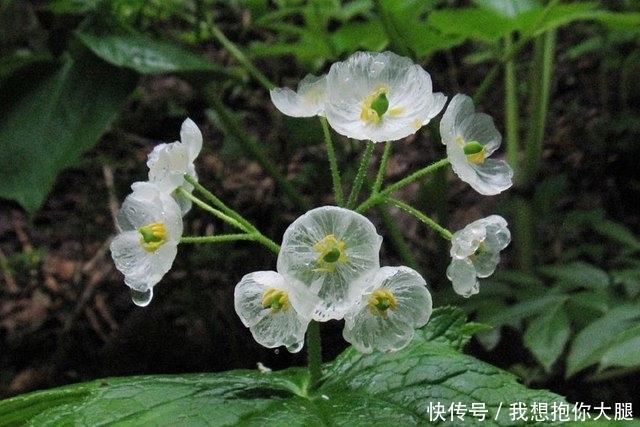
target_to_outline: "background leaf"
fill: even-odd
[[[117,34],[95,35],[84,32],[76,32],[77,38],[96,55],[105,61],[115,66],[129,68],[143,74],[181,72],[210,72],[229,77],[232,73],[201,56],[185,50],[178,45],[154,39],[141,34],[133,34],[121,35]]]
[[[459,348],[479,326],[467,324],[461,311],[452,307],[435,310],[430,323],[417,333],[411,344],[404,350],[394,353],[360,354],[351,348],[325,366],[323,382],[313,391],[308,388],[306,371],[298,368],[266,373],[242,370],[211,374],[114,378],[67,386],[57,389],[27,394],[0,402],[0,426],[33,426],[44,427],[82,425],[118,427],[123,426],[256,426],[284,425],[289,426],[406,426],[457,425],[462,422],[472,425],[479,424],[479,418],[468,412],[473,404],[482,403],[487,411],[483,426],[536,425],[534,421],[513,420],[508,409],[510,403],[520,402],[527,407],[542,402],[568,405],[561,397],[543,390],[530,390],[520,384],[513,375],[459,352]],[[442,405],[445,421],[438,419],[434,410],[437,404]],[[454,403],[461,412],[454,412]],[[549,420],[548,425],[557,424]]]
[[[100,60],[88,52],[84,51],[75,57],[67,56],[59,63],[37,64],[19,70],[1,86],[0,95],[6,111],[0,118],[0,197],[15,200],[31,213],[38,210],[52,187],[59,171],[74,164],[83,153],[92,148],[118,113],[124,101],[135,86],[138,77],[128,70],[116,68]]]

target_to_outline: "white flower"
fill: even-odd
[[[301,316],[291,304],[289,298],[291,290],[282,275],[272,271],[260,271],[245,275],[235,287],[234,296],[234,304],[236,312],[245,326],[249,328],[255,340],[260,344],[266,347],[271,348],[286,346],[289,351],[294,353],[300,351],[303,346],[305,334],[310,318]]]
[[[123,272],[125,284],[138,293],[146,293],[152,289],[170,269],[177,252],[177,247],[183,231],[183,225],[180,207],[170,195],[160,190],[157,185],[147,182],[137,182],[132,185],[133,192],[126,197],[116,218],[118,227],[121,231],[112,241],[110,247],[113,259],[117,269]]]
[[[447,270],[447,277],[451,280],[455,292],[464,297],[468,297],[479,292],[479,284],[477,278],[485,278],[493,274],[500,259],[500,253],[510,242],[511,236],[504,218],[497,215],[492,216],[475,221],[453,234],[451,241],[452,245],[450,253],[453,259]]]
[[[325,113],[330,126],[339,133],[351,138],[376,142],[398,140],[414,133],[441,111],[447,99],[442,93],[433,93],[430,74],[407,58],[399,56],[391,52],[378,53],[356,52],[345,61],[333,64],[327,76],[327,102],[325,106]]]
[[[272,101],[276,108],[286,115],[294,117],[310,117],[318,115],[324,115],[324,107],[326,96],[326,76],[316,76],[309,74],[299,82],[297,93],[287,88],[275,88],[270,91],[270,96]]]
[[[173,193],[178,187],[182,187],[189,191],[193,191],[193,186],[185,181],[184,175],[188,174],[195,179],[197,179],[194,163],[202,148],[203,140],[202,135],[196,124],[191,119],[186,119],[182,125],[180,135],[182,140],[171,143],[165,143],[157,145],[148,157],[147,165],[149,169],[148,180],[154,183],[164,192]],[[181,208],[183,215],[191,208],[191,201],[181,195],[177,195],[176,199]]]
[[[377,233],[374,225],[365,217],[351,210],[333,206],[325,206],[311,210],[294,221],[285,231],[277,262],[277,270],[289,283],[297,282],[313,295],[319,298],[309,314],[314,320],[323,321],[330,319],[340,319],[352,304],[360,295],[365,285],[364,280],[368,274],[379,269],[379,251],[382,239]],[[298,293],[293,293],[290,301],[299,311],[308,309],[302,307],[309,304],[306,296],[298,298]]]
[[[454,171],[461,179],[469,184],[479,193],[485,195],[495,195],[509,188],[512,184],[513,170],[504,160],[491,159],[487,158],[501,145],[501,135],[495,127],[492,119],[489,115],[482,113],[476,113],[471,98],[465,95],[456,94],[450,102],[440,123],[440,130],[442,141],[446,146],[447,155]]]
[[[431,296],[426,287],[426,283],[419,273],[407,267],[383,267],[369,280],[370,288],[345,316],[344,338],[354,346],[360,352],[369,353],[374,350],[385,351],[395,351],[405,347],[413,337],[415,329],[425,325],[428,321],[432,312],[432,301]]]

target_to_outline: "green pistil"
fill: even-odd
[[[370,107],[373,110],[377,113],[378,117],[382,117],[387,111],[389,107],[389,102],[386,96],[386,93],[382,92],[383,93],[378,94],[376,98],[371,102]]]
[[[149,252],[153,252],[159,248],[166,240],[166,230],[162,222],[155,222],[142,227],[138,229],[141,235],[141,245],[145,250]]]
[[[467,143],[463,146],[463,150],[469,161],[473,163],[484,163],[485,157],[486,147],[477,141],[472,141]]]

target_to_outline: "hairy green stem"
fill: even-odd
[[[400,200],[388,197],[386,202],[390,203],[412,215],[425,224],[437,232],[443,237],[448,240],[451,240],[452,234],[450,231],[443,227],[420,211],[416,209],[410,205]]]
[[[340,174],[336,154],[328,123],[324,116],[320,116],[320,120],[322,127],[326,146],[333,186],[334,195],[337,206],[344,206],[344,195],[342,187]]]
[[[385,202],[388,197],[394,192],[412,183],[426,175],[433,172],[438,169],[450,164],[448,158],[444,158],[426,167],[421,169],[394,183],[377,193],[373,194],[356,208],[354,210],[359,213],[363,213],[374,206]]]
[[[378,193],[382,185],[386,171],[387,164],[391,153],[392,143],[391,141],[386,141],[383,153],[374,185],[373,184],[372,194]]]
[[[230,54],[247,70],[250,75],[266,89],[270,90],[276,86],[261,72],[260,72],[239,48],[232,42],[214,25],[210,25],[209,30],[210,28],[211,33]]]
[[[504,63],[505,105],[505,122],[506,132],[505,136],[506,144],[506,153],[507,161],[514,171],[515,177],[520,173],[519,156],[519,120],[515,63],[515,59],[511,58]],[[505,50],[510,51],[513,44],[512,34],[508,34],[505,38]]]
[[[532,85],[530,97],[530,114],[527,129],[528,133],[526,143],[524,162],[517,185],[521,188],[529,188],[535,183],[542,155],[542,149],[547,120],[555,52],[555,31],[551,30],[536,39],[534,52],[535,53],[531,79]]]
[[[317,387],[322,375],[322,360],[321,337],[319,323],[313,320],[309,323],[306,335],[307,357],[307,363],[309,371],[310,381],[311,387],[313,388]]]
[[[349,197],[347,203],[347,208],[352,209],[356,203],[365,178],[371,157],[374,150],[375,143],[369,141],[366,146],[365,152],[363,154]]]

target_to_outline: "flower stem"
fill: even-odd
[[[400,200],[389,197],[387,198],[387,202],[392,204],[401,209],[409,213],[434,230],[447,240],[451,240],[452,236],[452,233],[418,210],[406,203]]]
[[[307,362],[309,370],[310,382],[312,388],[317,386],[322,376],[322,362],[321,339],[319,323],[315,321],[311,321],[308,327],[306,336],[307,354]]]
[[[504,65],[505,103],[505,123],[506,131],[505,136],[507,161],[514,171],[514,176],[518,177],[520,172],[520,166],[518,161],[519,153],[519,120],[517,94],[516,76],[515,67],[515,59],[512,57],[507,60]],[[505,37],[505,51],[511,51],[513,44],[513,35],[508,33]]]
[[[246,228],[245,225],[218,209],[211,206],[195,196],[188,191],[181,187],[178,187],[177,191],[185,197],[192,201],[196,205],[207,212],[240,230],[247,232],[253,231]]]
[[[240,241],[242,240],[259,242],[277,254],[279,251],[279,245],[259,233],[239,233],[235,234],[229,234],[206,236],[184,236],[180,239],[180,243],[191,243],[195,244],[202,243],[220,243],[225,242]]]
[[[444,158],[426,167],[419,170],[400,180],[395,183],[390,185],[381,191],[372,195],[355,209],[355,212],[362,213],[374,206],[381,203],[384,203],[391,194],[396,191],[432,172],[449,164],[448,158]]]
[[[382,185],[389,157],[390,157],[392,145],[391,141],[386,141],[382,157],[380,163],[377,175],[372,190],[372,194],[378,193]]]
[[[193,179],[187,180],[198,185],[195,187],[204,194],[218,201],[220,209],[214,208],[181,187],[176,190],[189,199],[197,206],[238,229],[244,231],[244,233],[209,236],[186,236],[181,238],[180,243],[215,243],[242,240],[249,240],[258,242],[277,254],[280,249],[279,245],[264,235],[252,224],[227,206]]]
[[[320,120],[322,127],[326,146],[333,186],[334,195],[336,204],[341,207],[344,206],[344,195],[342,187],[340,174],[335,150],[327,120],[324,116],[320,116]]]
[[[215,25],[211,25],[209,29],[211,33],[230,54],[247,70],[250,75],[266,89],[270,90],[275,87],[264,74],[257,69],[241,50],[222,33]]]
[[[356,202],[365,178],[368,167],[372,154],[374,150],[374,142],[369,141],[363,154],[354,182],[347,204],[347,208],[352,209]]]

